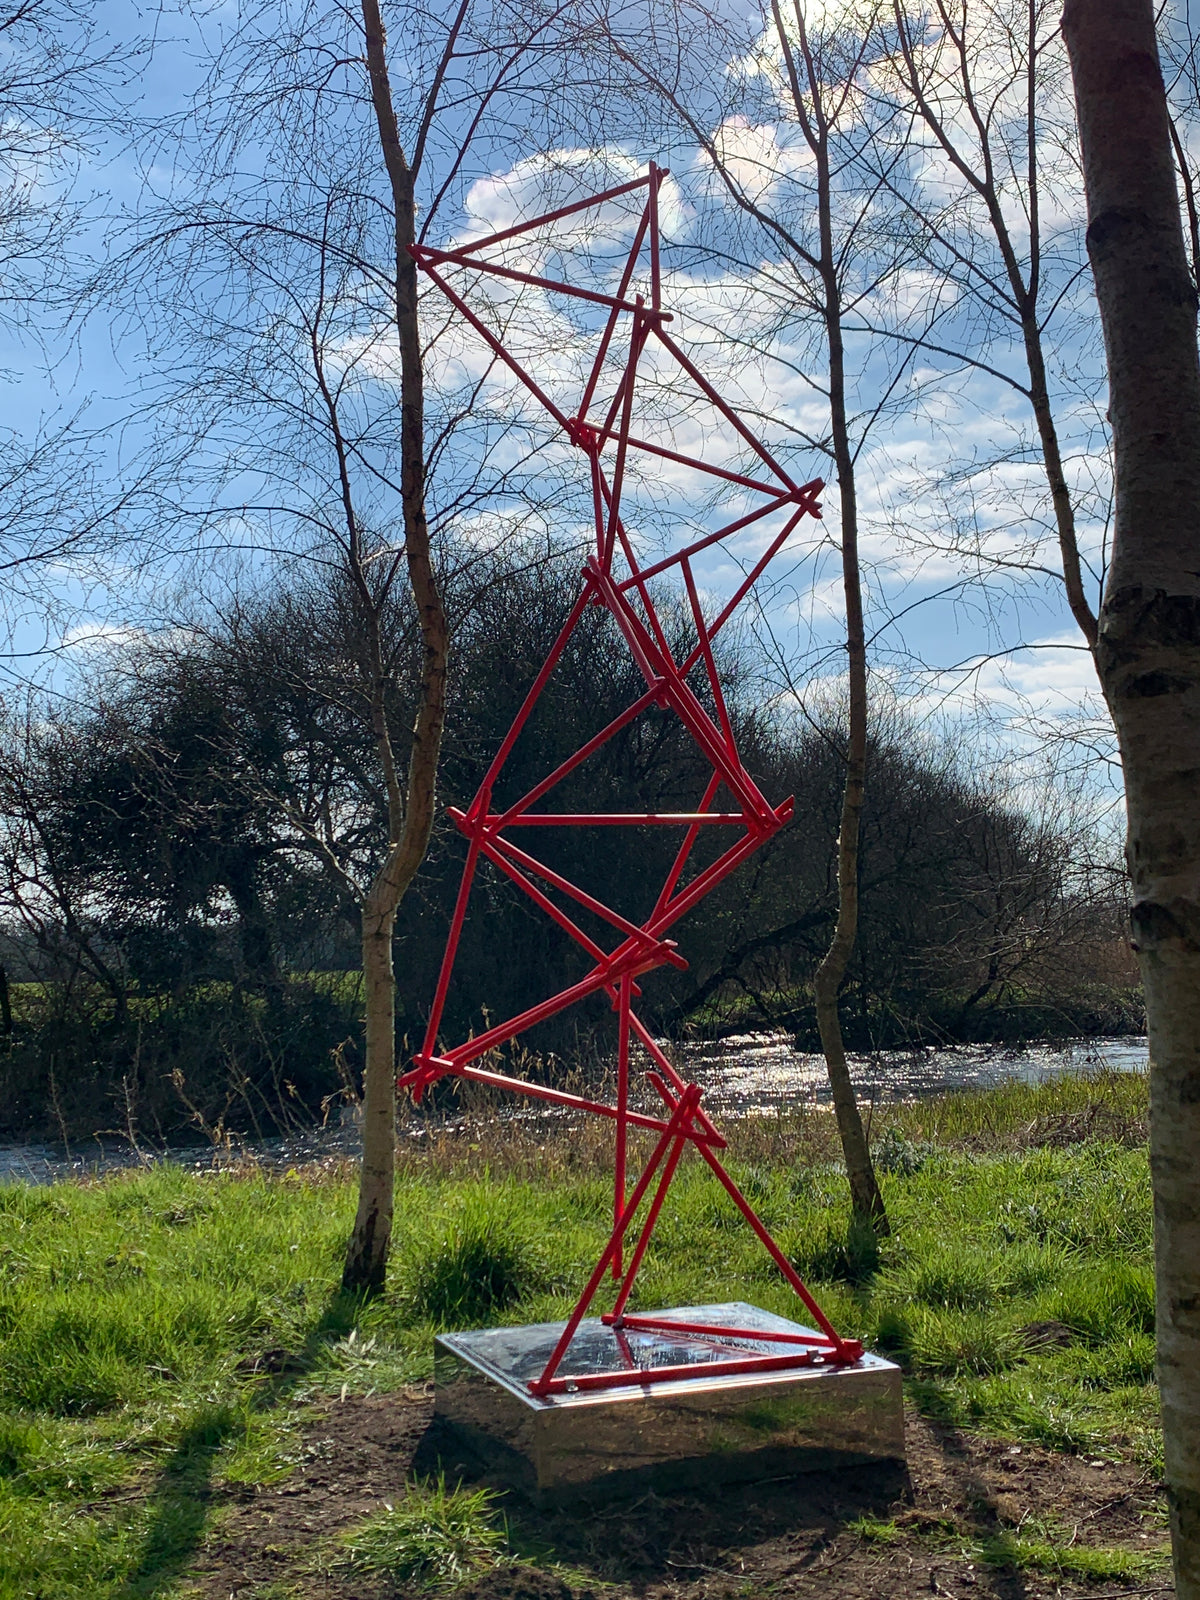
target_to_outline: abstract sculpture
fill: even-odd
[[[859,1342],[841,1339],[720,1161],[726,1143],[701,1107],[701,1088],[683,1081],[634,1009],[641,977],[662,965],[687,966],[667,932],[726,876],[791,818],[791,800],[772,808],[742,764],[715,665],[712,641],[803,517],[819,517],[820,479],[797,485],[666,330],[672,315],[662,308],[658,206],[665,170],[651,165],[649,175],[453,250],[411,247],[416,261],[494,353],[529,389],[587,461],[594,503],[595,549],[584,565],[580,595],[468,809],[449,812],[468,842],[467,856],[423,1047],[400,1082],[416,1099],[441,1076],[454,1075],[608,1118],[615,1124],[614,1220],[610,1238],[541,1375],[527,1386],[535,1396],[636,1382],[856,1362],[863,1352]],[[690,1144],[708,1164],[814,1319],[817,1329],[786,1334],[632,1315],[626,1305],[681,1156]],[[593,964],[581,981],[448,1050],[436,1049],[447,993],[479,858],[489,860],[587,953]],[[493,810],[492,791],[514,744],[588,605],[610,612],[646,682],[645,692],[513,805]],[[567,774],[653,705],[677,714],[713,771],[695,812],[668,814],[566,814],[532,810]],[[575,415],[565,415],[445,276],[457,267],[585,300],[608,312]],[[684,836],[650,915],[638,926],[512,841],[517,828],[647,825],[681,828]],[[641,568],[621,516],[622,491],[630,451],[647,452],[762,498],[758,506],[667,558]],[[617,1011],[617,1096],[611,1105],[474,1065],[494,1048],[588,996],[603,992]],[[488,260],[489,248],[642,189],[646,199],[615,294],[604,294]],[[760,475],[753,477],[634,435],[632,431],[639,361],[653,340],[757,457]],[[691,561],[697,554],[774,513],[784,519],[728,603],[711,622],[705,619]],[[555,1376],[574,1334],[608,1272],[619,1284],[612,1312],[603,1318],[625,1352],[627,1371]],[[625,1329],[744,1343],[745,1354],[735,1361],[638,1370],[622,1335]],[[672,653],[647,583],[675,567],[683,577],[697,641],[682,661]],[[662,1103],[661,1117],[630,1109],[630,1039],[638,1039],[654,1063],[645,1076]],[[605,362],[622,325],[629,327],[628,359],[603,414],[592,415]],[[730,828],[734,842],[686,883],[685,872],[701,828]],[[616,932],[616,944],[606,951],[577,925],[550,892],[581,905]],[[628,1186],[629,1129],[651,1130],[658,1138],[640,1176]],[[649,255],[649,296],[627,296],[643,251]],[[687,681],[702,665],[715,718]],[[647,1195],[646,1215],[626,1261],[625,1238]],[[723,786],[737,809],[718,812],[711,809]],[[756,1341],[771,1343],[771,1353],[755,1353]]]

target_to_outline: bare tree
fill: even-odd
[[[856,1217],[885,1233],[888,1225],[847,1063],[838,1002],[855,943],[859,912],[859,840],[867,774],[868,726],[868,665],[860,548],[861,522],[858,463],[865,438],[892,401],[908,361],[905,352],[876,378],[873,396],[863,404],[861,378],[868,356],[851,336],[862,328],[861,307],[875,302],[894,278],[907,247],[890,195],[899,184],[903,136],[890,139],[892,167],[881,172],[863,156],[880,135],[861,92],[861,77],[885,49],[882,8],[871,4],[828,8],[811,27],[802,0],[773,0],[750,49],[706,6],[690,8],[701,54],[709,64],[723,55],[732,102],[714,106],[702,75],[689,92],[685,75],[611,28],[613,42],[637,80],[645,84],[706,156],[728,201],[747,223],[754,250],[767,241],[773,258],[769,269],[724,245],[712,248],[713,260],[754,272],[760,292],[779,307],[779,327],[801,321],[815,333],[814,364],[825,367],[819,394],[829,424],[814,436],[790,437],[789,444],[821,449],[830,458],[837,480],[837,551],[846,621],[844,649],[846,714],[839,744],[846,775],[836,849],[836,925],[813,982],[818,1020]],[[763,133],[763,120],[782,114],[788,133],[783,141]],[[779,665],[792,690],[801,692],[793,665],[779,652]]]
[[[1048,226],[1046,212],[1062,211],[1076,177],[1065,91],[1066,66],[1059,40],[1059,7],[1044,0],[984,0],[956,6],[937,0],[919,17],[895,3],[895,46],[875,73],[875,82],[912,108],[925,139],[910,150],[908,160],[927,162],[932,181],[897,188],[897,197],[912,210],[926,258],[939,274],[944,296],[937,327],[921,341],[927,351],[983,376],[998,377],[1025,399],[1032,410],[1058,545],[1061,582],[1071,612],[1090,649],[1096,643],[1096,620],[1078,537],[1076,500],[1068,476],[1048,365],[1051,322],[1057,317],[1060,360],[1067,338],[1064,313],[1072,312],[1081,264],[1073,255],[1074,229]],[[1008,373],[1005,347],[1010,341],[1022,352],[1024,372],[1019,378]],[[1025,566],[1037,566],[1033,552]]]
[[[396,910],[426,852],[433,827],[437,763],[445,719],[448,628],[432,564],[425,504],[424,383],[415,261],[408,249],[417,239],[415,186],[438,96],[467,8],[466,0],[459,8],[422,109],[411,162],[401,145],[387,65],[386,38],[377,0],[362,0],[368,74],[380,144],[391,190],[395,233],[395,317],[400,349],[401,413],[400,453],[403,554],[420,624],[423,661],[405,794],[401,788],[387,721],[381,615],[400,566],[400,554],[365,548],[354,508],[345,445],[331,396],[327,408],[343,494],[348,569],[361,605],[371,680],[370,716],[388,800],[389,846],[362,906],[362,929],[366,1027],[364,1083],[364,1143],[358,1208],[343,1270],[344,1289],[379,1291],[384,1285],[392,1224],[395,1146],[395,982],[392,947]],[[330,394],[315,343],[314,357],[323,396]],[[382,563],[383,577],[372,580],[369,563]]]
[[[56,359],[55,335],[88,298],[81,242],[83,225],[97,220],[98,205],[84,190],[87,165],[105,139],[121,135],[129,120],[119,91],[146,48],[137,38],[116,45],[106,38],[97,11],[84,0],[6,0],[0,12],[0,328],[43,361]],[[100,557],[129,531],[123,524],[146,481],[113,488],[101,431],[87,426],[83,405],[29,420],[27,403],[16,422],[0,424],[0,676],[19,679],[60,630],[63,567],[70,565],[76,581],[86,589],[101,575]]]
[[[212,70],[181,132],[198,159],[140,221],[119,273],[176,367],[152,400],[189,439],[192,454],[173,516],[202,539],[209,593],[223,552],[233,546],[241,566],[230,581],[261,585],[262,562],[297,561],[326,576],[352,671],[330,690],[369,731],[372,771],[353,787],[373,786],[387,820],[386,848],[344,848],[353,795],[327,792],[315,811],[294,807],[287,820],[360,915],[365,1000],[364,1149],[358,1211],[343,1270],[347,1291],[377,1292],[385,1282],[394,1201],[396,998],[393,940],[397,911],[427,851],[435,816],[437,765],[445,719],[449,635],[433,540],[482,507],[511,499],[533,470],[521,421],[481,401],[490,372],[439,388],[431,411],[425,368],[439,357],[445,324],[423,328],[413,246],[447,199],[462,200],[474,170],[473,141],[486,158],[505,96],[537,40],[554,26],[558,12],[461,0],[448,18],[397,5],[406,95],[396,103],[379,0],[362,0],[360,15],[301,0],[280,19],[273,6],[254,13],[233,38],[219,40]],[[414,678],[400,658],[411,643],[419,660]],[[505,470],[491,470],[497,447],[504,448]],[[410,613],[412,633],[395,624]]]
[[[1167,103],[1157,53],[1151,0],[1111,0],[1105,7],[1069,0],[1062,20],[1073,72],[1088,208],[1088,246],[1100,308],[1108,364],[1116,478],[1116,530],[1099,625],[1097,659],[1124,763],[1128,824],[1127,859],[1133,887],[1132,928],[1145,988],[1151,1061],[1151,1164],[1155,1202],[1158,1364],[1177,1591],[1182,1600],[1200,1597],[1200,803],[1200,565],[1196,557],[1200,521],[1200,357],[1197,350],[1196,301],[1183,238]]]

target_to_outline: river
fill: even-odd
[[[859,1095],[867,1102],[908,1099],[950,1090],[991,1087],[1006,1081],[1042,1082],[1061,1075],[1100,1071],[1134,1072],[1147,1067],[1146,1038],[1126,1036],[1014,1046],[975,1045],[917,1051],[887,1051],[849,1058]],[[822,1056],[800,1051],[786,1034],[757,1033],[728,1037],[716,1042],[671,1047],[682,1074],[705,1089],[704,1106],[716,1119],[766,1114],[786,1105],[828,1103],[829,1093]],[[166,1159],[191,1168],[209,1170],[229,1159],[249,1156],[275,1169],[358,1154],[359,1140],[354,1117],[346,1116],[326,1127],[284,1137],[240,1143],[230,1152],[196,1145],[159,1151],[99,1140],[67,1148],[45,1144],[0,1144],[0,1180],[46,1183],[62,1178],[132,1168]],[[426,1119],[410,1110],[401,1119],[402,1136],[419,1137],[427,1127]],[[554,1111],[523,1100],[521,1115],[554,1116]]]

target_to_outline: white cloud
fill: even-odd
[[[767,199],[783,177],[811,170],[815,164],[815,159],[806,141],[794,129],[792,139],[781,143],[778,127],[770,124],[754,124],[742,115],[734,115],[724,120],[712,133],[712,142],[716,158],[736,186],[753,202],[760,203]],[[700,166],[711,170],[711,161],[706,154],[699,157]],[[719,185],[714,176],[709,186],[715,190]]]

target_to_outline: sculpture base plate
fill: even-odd
[[[534,1397],[526,1385],[541,1372],[565,1324],[560,1322],[439,1335],[435,1342],[435,1420],[452,1428],[492,1476],[541,1500],[554,1501],[644,1489],[648,1483],[660,1489],[772,1477],[905,1457],[900,1371],[894,1364],[868,1353],[851,1366],[808,1365],[768,1372],[713,1374],[648,1383],[639,1380],[638,1369],[685,1366],[795,1351],[794,1344],[624,1329],[624,1342],[598,1319],[586,1319],[577,1331],[557,1374],[567,1380],[589,1373],[628,1373],[628,1384]],[[742,1302],[641,1313],[680,1321],[793,1333],[813,1331]]]

